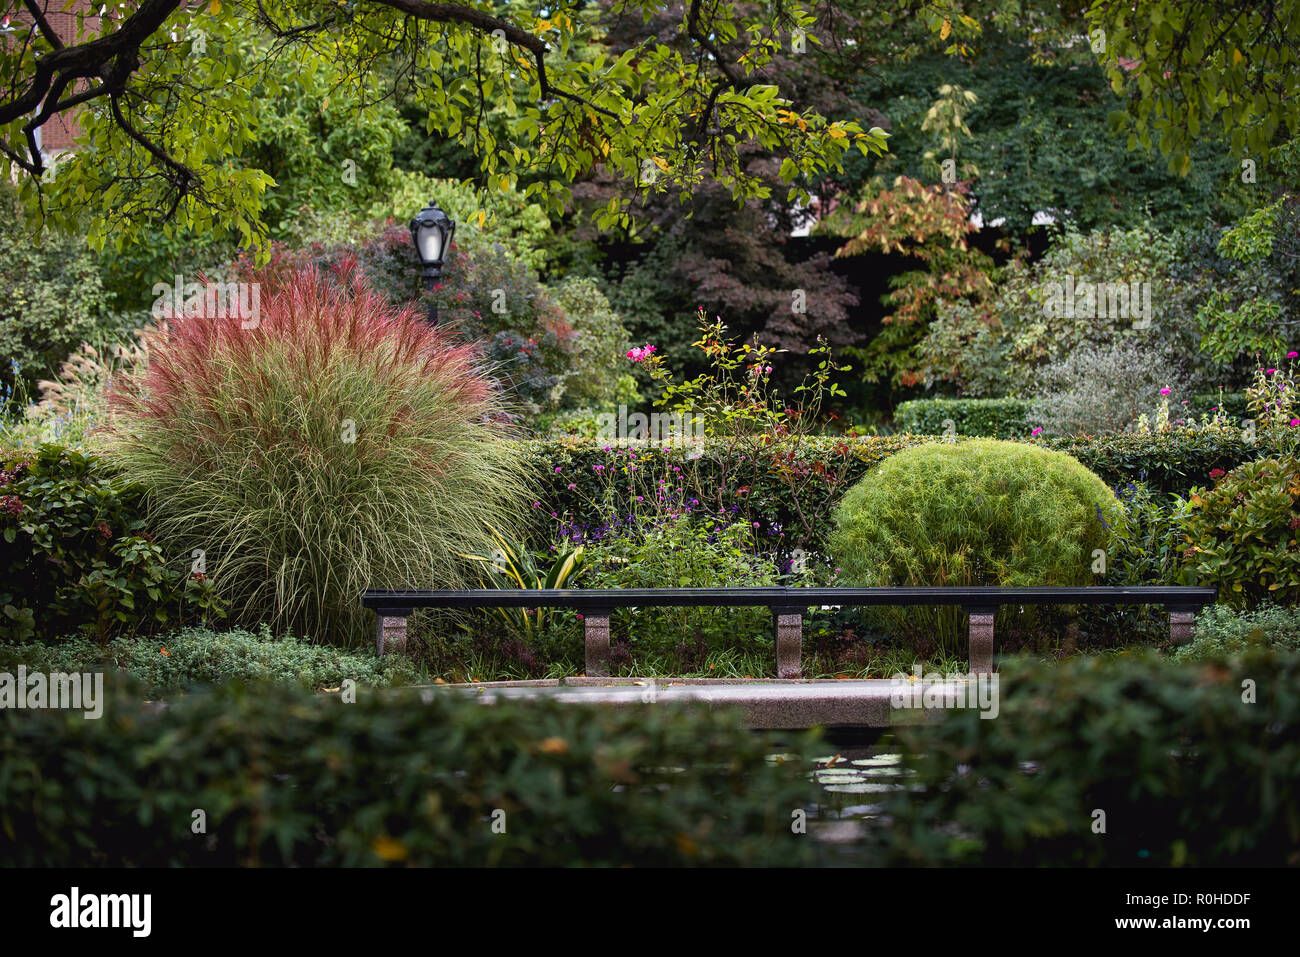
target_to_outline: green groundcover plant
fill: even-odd
[[[260,316],[200,316],[175,319],[150,334],[148,368],[119,381],[109,400],[113,417],[103,453],[125,476],[147,488],[150,526],[167,552],[198,561],[237,624],[269,623],[277,631],[343,643],[367,641],[372,618],[357,601],[363,588],[456,586],[471,581],[459,553],[490,547],[489,529],[511,532],[526,492],[517,444],[499,423],[504,410],[472,348],[425,322],[415,310],[393,307],[355,274],[346,272],[335,283],[308,269],[280,285],[261,303]]]
[[[364,652],[353,653],[327,646],[302,642],[292,636],[274,637],[266,624],[253,631],[241,629],[217,630],[202,626],[188,627],[150,637],[121,637],[104,644],[77,638],[52,643],[0,645],[0,669],[14,674],[17,665],[25,665],[29,672],[78,672],[106,670],[123,672],[139,682],[141,694],[150,698],[165,697],[197,688],[233,681],[268,681],[297,686],[309,691],[338,690],[346,679],[368,688],[417,683],[420,676],[409,659],[400,655],[380,658]]]
[[[1266,603],[1253,610],[1237,610],[1223,604],[1216,604],[1197,616],[1193,641],[1174,652],[1175,659],[1183,661],[1220,660],[1260,649],[1273,648],[1300,652],[1300,608],[1286,608]]]

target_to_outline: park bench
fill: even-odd
[[[803,612],[813,606],[960,606],[969,616],[969,653],[971,674],[992,672],[994,616],[999,606],[1035,604],[1064,605],[1104,605],[1155,604],[1164,606],[1170,614],[1171,639],[1178,645],[1190,640],[1196,612],[1216,599],[1216,588],[1188,586],[984,587],[937,587],[810,588],[774,586],[729,588],[466,590],[365,590],[362,604],[376,612],[378,654],[405,650],[407,618],[418,608],[470,609],[500,607],[530,608],[547,607],[571,609],[584,616],[586,675],[595,677],[609,675],[609,622],[613,609],[631,607],[768,607],[773,614],[777,672],[779,678],[798,678],[801,668]]]

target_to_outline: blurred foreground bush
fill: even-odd
[[[886,794],[883,812],[894,820],[884,835],[886,864],[1013,866],[1300,866],[1300,654],[1258,654],[1232,663],[1178,664],[1153,656],[1083,657],[1056,664],[1013,662],[1001,668],[999,717],[982,720],[974,710],[954,711],[940,724],[899,729],[904,766],[916,788]],[[1093,829],[1104,812],[1104,833]]]
[[[764,744],[731,713],[654,707],[632,711],[597,709],[547,702],[479,704],[477,699],[438,694],[426,705],[416,696],[363,694],[351,705],[334,696],[312,697],[277,686],[227,686],[211,693],[187,696],[158,714],[116,689],[99,720],[86,720],[80,712],[0,710],[0,749],[6,756],[0,780],[0,866],[175,866],[790,865],[805,862],[812,849],[807,836],[791,833],[792,811],[809,803],[812,788],[792,767],[766,762]],[[191,831],[196,808],[206,814],[206,834]]]

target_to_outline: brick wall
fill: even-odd
[[[35,0],[50,26],[65,44],[72,44],[78,41],[77,12],[98,9],[99,5],[86,0],[78,0],[66,13],[62,8],[67,5],[66,0]],[[77,108],[48,120],[42,127],[40,140],[43,153],[48,157],[72,147],[79,131],[76,122]],[[31,19],[26,10],[18,7],[10,16],[11,31],[4,36],[4,42],[8,44],[26,35]],[[99,27],[99,17],[91,15],[84,18],[83,30],[93,34]]]

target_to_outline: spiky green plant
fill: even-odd
[[[424,321],[415,310],[392,307],[350,268],[329,279],[307,268],[262,297],[258,318],[189,317],[171,320],[148,336],[149,366],[120,381],[112,394],[105,455],[148,488],[151,526],[174,561],[198,561],[239,623],[269,622],[274,628],[346,645],[368,640],[370,615],[359,606],[359,595],[365,587],[457,587],[475,580],[460,553],[491,546],[491,528],[511,534],[527,492],[518,447],[503,425],[501,402],[472,347]]]
[[[566,547],[556,553],[549,569],[543,572],[532,554],[524,548],[512,544],[493,530],[492,534],[495,544],[491,555],[467,554],[459,556],[479,565],[479,587],[491,589],[549,590],[567,588],[582,568],[584,546]],[[519,635],[529,642],[552,620],[557,609],[541,607],[535,609],[517,608],[489,608],[491,616],[505,625],[508,632]]]

